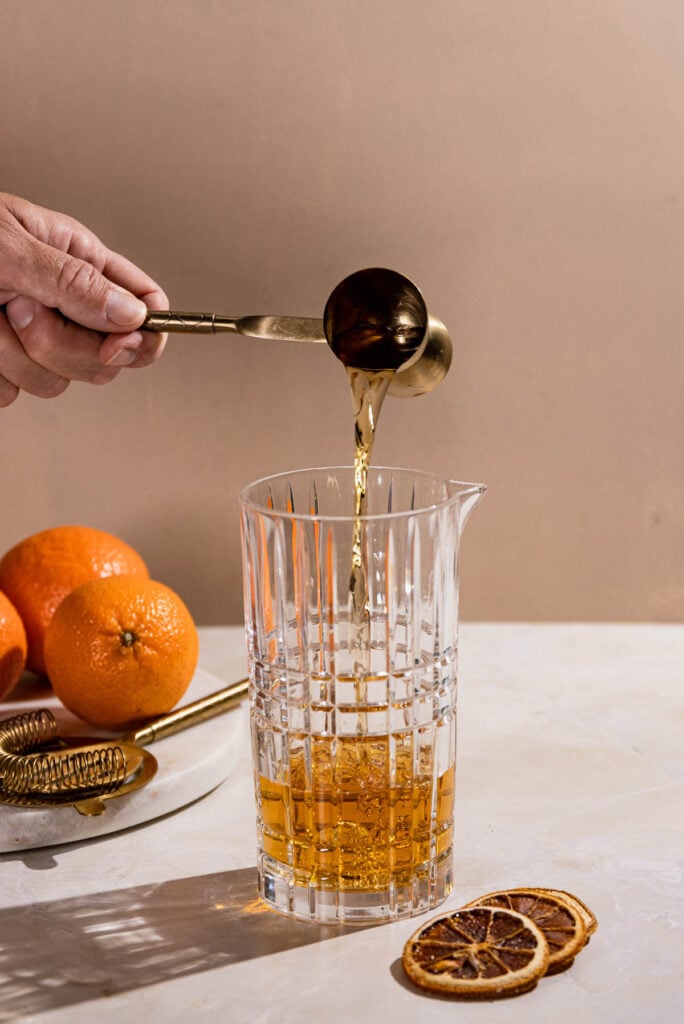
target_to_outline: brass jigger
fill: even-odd
[[[427,314],[421,295],[408,279],[391,270],[358,271],[352,278],[358,278],[357,323],[363,325],[368,317],[368,309],[378,298],[373,288],[380,287],[390,307],[396,307],[405,312],[413,304],[420,317],[415,331],[409,324],[396,325],[406,330],[404,337],[408,347],[415,345],[409,356],[404,353],[388,391],[394,397],[414,397],[431,391],[441,382],[449,368],[452,356],[451,340],[443,322]],[[140,329],[157,333],[211,334],[230,333],[257,339],[328,344],[323,319],[290,316],[258,315],[235,317],[210,313],[167,311],[149,311]],[[326,319],[338,302],[348,302],[347,277],[335,290],[326,304]]]
[[[327,301],[323,318],[325,334],[332,351],[348,367],[375,372],[382,370],[395,371],[387,393],[396,397],[415,397],[433,390],[445,377],[452,360],[452,342],[444,324],[436,318],[429,315],[421,293],[412,281],[395,271],[382,268],[370,268],[352,273],[337,285]]]

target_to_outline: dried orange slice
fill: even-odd
[[[474,906],[454,911],[424,924],[406,942],[402,956],[404,972],[418,986],[429,991],[466,999],[490,999],[521,994],[534,987],[547,968],[549,957],[548,944],[543,933],[534,922],[514,909],[495,906]]]
[[[579,914],[585,925],[586,931],[585,944],[589,941],[589,937],[597,930],[598,924],[596,917],[587,905],[574,895],[564,890],[550,889],[542,889],[542,891],[550,893],[554,895],[567,904],[570,904]]]
[[[514,910],[532,920],[543,933],[548,943],[549,951],[548,974],[555,974],[569,967],[577,953],[585,945],[587,930],[579,910],[563,896],[555,894],[549,889],[522,888],[495,892],[479,898],[466,906],[492,906],[503,907]]]

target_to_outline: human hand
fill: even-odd
[[[148,308],[168,308],[168,298],[155,282],[130,261],[106,248],[91,231],[71,217],[39,207],[19,197],[0,192],[0,407],[10,405],[22,390],[40,397],[54,397],[62,393],[73,379],[101,385],[114,379],[124,366],[135,368],[149,365],[162,353],[167,336],[139,330]]]

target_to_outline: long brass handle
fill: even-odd
[[[122,738],[127,741],[145,745],[175,733],[224,712],[244,699],[247,694],[249,686],[249,678],[244,678],[236,683],[160,717]]]
[[[214,334],[218,332],[227,332],[238,333],[237,318],[207,313],[168,311],[149,311],[140,329],[157,333],[166,332],[194,333],[203,334]]]
[[[228,332],[255,339],[293,342],[326,343],[323,321],[319,318],[279,315],[251,315],[236,317],[206,313],[200,313],[154,310],[149,312],[140,329],[156,332],[168,332],[195,334],[216,334],[222,332]]]

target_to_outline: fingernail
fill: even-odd
[[[143,302],[126,292],[119,290],[112,290],[109,295],[106,308],[106,315],[111,322],[120,326],[127,326],[132,324],[139,325],[143,320],[147,312],[147,308]]]
[[[113,366],[127,366],[132,364],[135,360],[137,356],[137,352],[134,350],[124,348],[118,352],[111,358],[107,361],[106,365]]]
[[[11,324],[19,329],[26,328],[31,322],[34,316],[35,308],[34,302],[28,298],[21,296],[10,301],[6,307],[6,311]]]

